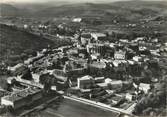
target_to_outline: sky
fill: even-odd
[[[75,2],[79,2],[77,1],[84,2],[109,2],[124,1],[130,1],[128,0],[0,0],[0,3],[40,3],[49,2],[56,1],[54,2],[59,1]],[[162,1],[162,0],[145,0],[148,1]],[[167,1],[167,0],[163,0],[164,1]],[[135,0],[137,1],[139,1],[139,0]],[[134,1],[136,1],[134,0],[132,0]]]

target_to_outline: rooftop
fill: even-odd
[[[78,79],[83,80],[88,80],[92,79],[92,77],[88,75],[84,76]]]
[[[93,63],[89,65],[92,67],[101,68],[105,68],[106,66],[107,65],[103,62],[93,62]]]
[[[107,35],[103,33],[91,33],[91,36],[101,37],[105,37]]]
[[[16,101],[26,97],[29,95],[35,94],[36,93],[40,91],[42,91],[38,88],[34,87],[30,87],[30,88],[25,89],[19,92],[16,92],[10,95],[8,95],[1,98],[11,101]]]

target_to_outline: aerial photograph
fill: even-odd
[[[167,0],[0,0],[0,117],[167,117],[167,90],[166,86],[167,82]]]

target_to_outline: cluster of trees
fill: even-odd
[[[157,111],[161,111],[162,110],[157,110],[157,108],[159,108],[163,106],[165,106],[166,102],[166,87],[165,83],[160,83],[159,82],[158,87],[154,87],[153,91],[151,92],[147,95],[142,97],[137,104],[134,111],[134,114],[140,115],[144,115],[147,116],[152,114],[153,113],[157,113]]]
[[[37,53],[33,52],[41,49],[44,48],[46,48],[48,44],[51,45],[53,45],[53,41],[47,39],[41,38],[37,36],[19,29],[4,25],[1,24],[0,27],[1,40],[0,47],[0,52],[1,58],[0,56],[0,61],[4,61],[10,65],[14,65],[20,62],[21,62],[21,60],[26,58],[30,55],[34,56]]]
[[[7,90],[8,86],[7,83],[7,79],[6,81],[7,77],[8,76],[0,76],[0,88]]]
[[[7,66],[4,64],[0,64],[0,75],[6,75],[10,72],[7,70]]]
[[[140,32],[133,31],[129,32],[125,32],[127,33],[119,32],[111,32],[113,33],[109,35],[109,37],[111,40],[109,41],[113,41],[119,39],[126,39],[133,40],[138,37],[146,37],[146,39],[148,42],[150,38],[159,38],[163,36],[163,34],[151,32]]]
[[[7,65],[13,66],[24,61],[25,60],[29,57],[32,56],[36,56],[37,54],[38,53],[34,50],[30,49],[28,49],[24,50],[21,54],[17,55],[19,54],[11,54],[6,58],[8,59],[4,60],[6,64],[7,62]]]

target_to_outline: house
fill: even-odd
[[[150,84],[142,83],[139,84],[139,89],[143,91],[144,91],[145,95],[146,94],[149,92],[150,88]]]
[[[77,87],[80,89],[90,89],[90,87],[94,82],[94,80],[91,76],[87,75],[83,77],[77,79]]]
[[[82,21],[82,18],[74,18],[73,17],[72,22],[77,22],[75,23],[79,22],[78,23]]]
[[[99,58],[100,54],[96,53],[97,54],[92,54],[90,55],[92,60],[97,60]]]
[[[132,101],[134,99],[134,95],[130,94],[131,93],[126,93],[125,97],[128,101]]]
[[[40,75],[36,73],[33,73],[32,76],[35,82],[39,82]]]
[[[109,84],[108,82],[109,88],[117,90],[115,89],[121,89],[123,86],[123,82],[120,80],[115,80],[111,81]]]
[[[26,29],[28,29],[29,26],[26,24],[24,24],[23,28]]]
[[[146,39],[146,37],[138,37],[134,40],[131,41],[134,42],[145,41]]]

